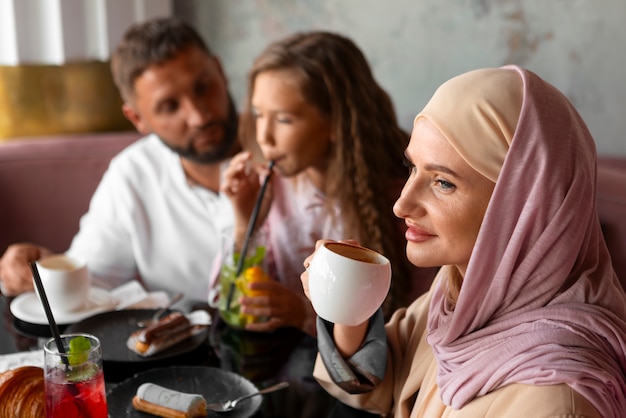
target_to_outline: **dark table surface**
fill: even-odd
[[[124,364],[104,364],[107,391],[111,391],[118,385],[135,374],[159,367],[196,366],[216,367],[243,376],[260,388],[285,380],[291,384],[287,389],[265,395],[260,409],[254,416],[255,418],[280,417],[290,418],[305,417],[326,417],[336,402],[327,394],[312,377],[312,372],[317,350],[315,339],[295,329],[290,328],[282,329],[272,333],[255,333],[232,329],[225,325],[209,307],[200,305],[188,305],[193,309],[204,309],[213,315],[214,322],[199,345],[191,351],[157,362],[135,362]],[[39,349],[50,336],[49,327],[27,324],[12,316],[9,307],[12,299],[0,295],[0,310],[3,314],[3,319],[0,329],[0,354],[6,354]],[[59,327],[62,333],[66,327]]]

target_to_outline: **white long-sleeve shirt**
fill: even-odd
[[[79,233],[74,237],[68,253],[85,258],[90,271],[99,284],[106,283],[108,288],[139,276],[149,290],[182,291],[186,296],[195,300],[206,300],[213,258],[220,252],[222,232],[233,226],[233,211],[229,201],[226,197],[189,182],[184,173],[179,156],[170,150],[154,135],[150,135],[129,146],[112,160],[91,200],[88,212],[81,218]]]

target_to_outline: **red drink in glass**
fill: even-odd
[[[46,407],[46,418],[107,418],[107,405],[105,396],[104,377],[102,370],[97,371],[95,375],[90,379],[73,383],[67,380],[65,371],[61,369],[56,369],[45,379]]]
[[[63,335],[62,340],[66,349],[70,354],[60,354],[56,348],[55,342],[51,340],[45,345],[45,378],[46,418],[107,418],[108,414],[105,393],[105,386],[101,358],[100,343],[95,337],[84,334],[80,334],[91,342],[89,350],[79,356],[72,357],[68,342],[79,334],[72,335]]]

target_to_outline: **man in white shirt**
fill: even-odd
[[[232,226],[232,210],[228,200],[219,194],[221,166],[240,148],[237,139],[237,112],[227,88],[227,81],[218,58],[213,55],[196,31],[186,23],[174,18],[152,20],[131,26],[112,55],[111,65],[113,76],[124,100],[123,111],[139,132],[146,136],[127,148],[114,158],[92,198],[88,212],[81,218],[79,231],[67,252],[85,259],[97,283],[112,287],[130,279],[139,278],[149,290],[160,289],[172,292],[182,292],[191,299],[206,301],[212,262],[220,247],[222,231]],[[12,296],[32,289],[32,277],[28,263],[50,253],[48,249],[32,244],[21,243],[10,246],[0,260],[0,276],[4,293]]]

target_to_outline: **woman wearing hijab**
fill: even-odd
[[[615,274],[601,232],[595,205],[596,155],[594,141],[579,114],[562,93],[533,73],[515,66],[470,71],[443,83],[416,119],[406,155],[411,173],[393,211],[407,223],[407,256],[417,266],[443,265],[429,292],[415,301],[409,308],[397,310],[386,325],[379,313],[356,328],[318,320],[319,357],[314,374],[327,391],[346,404],[388,417],[621,417],[626,415],[626,297]],[[308,295],[308,274],[302,274],[303,287]]]

